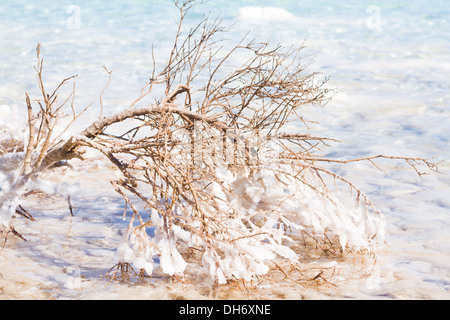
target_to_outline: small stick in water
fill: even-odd
[[[67,200],[69,208],[69,209],[71,216],[74,216],[73,209],[73,205],[72,207],[71,200],[70,196],[71,195],[67,196]]]

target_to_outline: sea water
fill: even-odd
[[[315,59],[310,69],[330,77],[326,86],[337,93],[324,109],[304,109],[304,117],[319,122],[310,128],[312,133],[339,139],[327,156],[344,159],[380,154],[429,158],[436,155],[442,173],[418,177],[412,169],[400,162],[376,162],[388,173],[384,173],[364,162],[336,167],[337,172],[353,182],[368,194],[384,214],[387,222],[386,240],[370,278],[341,283],[337,288],[296,289],[289,286],[268,287],[267,296],[285,298],[392,298],[432,299],[450,298],[450,185],[448,160],[450,155],[450,3],[445,0],[394,2],[385,0],[340,2],[327,0],[283,1],[230,1],[214,0],[193,8],[185,23],[192,25],[204,15],[221,16],[224,25],[234,25],[225,38],[238,42],[249,30],[251,39],[289,46],[305,44],[304,55]],[[109,79],[102,65],[113,71],[112,80],[103,97],[104,115],[120,111],[136,99],[152,71],[152,49],[159,64],[163,63],[170,51],[178,17],[177,10],[169,0],[89,1],[15,1],[3,0],[0,5],[0,125],[8,129],[1,134],[21,136],[27,133],[17,123],[23,123],[25,92],[37,98],[39,93],[34,67],[36,63],[35,49],[38,42],[42,44],[41,55],[44,59],[45,80],[50,88],[66,77],[77,74],[75,107],[79,110],[93,102],[92,111],[75,124],[75,129],[82,128],[98,116],[99,96]],[[74,199],[77,214],[71,217],[64,202],[49,198],[33,209],[38,221],[21,225],[21,230],[30,242],[11,240],[0,253],[0,298],[14,298],[148,298],[205,297],[205,292],[172,284],[133,285],[115,284],[104,286],[109,280],[102,277],[114,263],[114,252],[127,223],[122,220],[123,202],[107,186],[81,169],[67,175],[82,186]]]

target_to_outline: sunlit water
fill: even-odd
[[[305,110],[305,117],[319,122],[310,129],[314,133],[339,139],[341,143],[333,145],[331,156],[339,158],[354,158],[377,154],[434,157],[444,161],[440,167],[442,173],[419,178],[410,168],[397,162],[378,162],[390,175],[362,163],[336,168],[340,174],[351,180],[368,194],[387,218],[386,245],[382,248],[370,278],[343,282],[336,288],[298,289],[288,284],[266,287],[268,297],[289,298],[412,298],[427,299],[450,298],[450,180],[448,176],[450,104],[450,5],[446,0],[420,1],[416,0],[395,4],[390,1],[348,1],[344,3],[332,1],[228,1],[214,0],[194,9],[186,21],[193,24],[205,13],[222,16],[224,25],[235,25],[226,37],[237,41],[250,30],[257,40],[286,45],[306,43],[305,55],[315,55],[315,62],[310,69],[331,77],[327,85],[338,92],[324,110]],[[47,80],[52,86],[67,76],[78,74],[76,104],[79,110],[94,101],[93,110],[98,110],[98,97],[108,79],[102,65],[113,71],[113,79],[103,98],[106,114],[121,110],[136,98],[151,72],[153,43],[156,56],[165,61],[176,26],[177,11],[170,1],[38,1],[1,1],[0,9],[0,124],[9,125],[14,134],[22,134],[9,120],[24,110],[24,91],[38,97],[38,90],[34,69],[36,43],[41,42]],[[21,231],[30,241],[11,240],[0,253],[0,298],[137,298],[170,299],[184,296],[189,298],[214,297],[210,292],[179,284],[159,283],[157,279],[150,285],[107,284],[109,280],[102,277],[115,263],[113,255],[126,224],[122,219],[123,204],[106,181],[86,177],[85,173],[68,174],[67,180],[78,181],[84,187],[73,200],[77,213],[71,218],[64,201],[47,199],[33,209],[38,222],[18,222]],[[94,111],[75,126],[80,129],[97,115]]]

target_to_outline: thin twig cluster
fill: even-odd
[[[111,180],[112,186],[132,211],[125,237],[117,251],[118,264],[111,269],[113,278],[120,273],[151,274],[158,265],[165,274],[181,277],[187,265],[186,256],[192,248],[201,253],[196,263],[221,284],[233,279],[247,279],[268,273],[275,258],[285,258],[294,266],[300,255],[288,245],[298,236],[311,238],[326,252],[342,254],[347,250],[366,249],[373,238],[382,232],[383,218],[367,195],[351,182],[322,165],[326,163],[348,163],[367,160],[374,165],[377,158],[386,158],[406,161],[420,174],[419,164],[437,171],[436,164],[426,159],[401,157],[378,156],[347,160],[328,159],[320,155],[321,149],[336,139],[307,134],[309,120],[304,117],[306,107],[323,107],[329,100],[330,93],[320,75],[308,71],[311,62],[301,55],[303,46],[286,48],[244,39],[229,48],[220,37],[226,30],[218,19],[210,20],[207,16],[185,34],[184,19],[194,1],[174,1],[180,12],[178,28],[172,49],[164,66],[157,66],[155,56],[149,82],[142,88],[140,96],[127,108],[116,114],[103,116],[103,103],[100,95],[101,116],[83,131],[63,141],[53,137],[53,129],[63,107],[70,105],[72,119],[69,126],[80,116],[74,110],[75,84],[71,94],[59,104],[58,90],[74,77],[65,78],[50,95],[44,88],[39,44],[37,50],[38,64],[36,69],[42,96],[38,102],[39,112],[35,115],[28,93],[26,97],[28,114],[29,136],[20,176],[16,181],[16,187],[61,161],[81,157],[85,148],[97,150],[121,172],[121,178]],[[342,182],[356,192],[359,208],[348,210],[328,192],[328,178]],[[153,104],[146,104],[146,98],[159,93]],[[142,210],[151,213],[145,220]]]

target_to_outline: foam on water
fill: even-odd
[[[225,25],[236,24],[227,37],[237,41],[249,30],[257,40],[288,45],[306,43],[305,55],[315,55],[315,62],[310,68],[331,77],[327,85],[338,92],[325,110],[305,110],[305,117],[321,122],[311,128],[311,132],[339,139],[341,143],[334,146],[332,156],[343,158],[382,154],[450,158],[450,77],[450,8],[446,0],[412,1],[400,3],[384,0],[375,5],[370,0],[338,2],[326,0],[286,1],[234,1],[214,0],[194,9],[187,22],[191,24],[210,10],[214,16],[220,13]],[[151,71],[152,63],[151,54],[152,42],[160,64],[164,63],[175,29],[176,9],[162,1],[78,1],[72,6],[63,1],[8,1],[0,3],[0,133],[22,140],[27,137],[18,117],[25,108],[24,91],[37,98],[39,93],[34,71],[36,43],[41,41],[48,87],[68,76],[78,73],[76,105],[79,110],[91,102],[98,107],[98,97],[107,81],[102,64],[113,70],[113,79],[103,99],[106,113],[112,113],[130,104],[139,94]],[[381,254],[370,281],[346,283],[335,291],[307,291],[306,297],[341,297],[450,298],[450,203],[448,199],[450,180],[447,175],[431,175],[420,179],[397,163],[381,162],[392,174],[386,175],[362,164],[338,169],[340,173],[362,188],[386,215],[387,224],[385,253]],[[24,223],[22,231],[32,239],[30,243],[13,242],[0,253],[0,297],[5,298],[21,297],[35,298],[62,297],[149,298],[170,298],[182,292],[175,285],[168,291],[156,286],[149,291],[140,286],[105,287],[101,277],[112,265],[115,246],[120,240],[123,227],[120,198],[107,194],[81,194],[78,215],[71,220],[64,208],[56,206],[53,211],[36,208],[39,224]],[[92,192],[107,188],[107,184],[95,189],[95,181],[79,174],[68,178],[78,181]],[[282,297],[299,298],[294,291],[287,287],[277,289]],[[78,130],[99,114],[94,112],[75,125]],[[449,174],[449,163],[444,161],[440,170]],[[199,292],[187,290],[191,298],[201,296]]]
[[[287,21],[291,21],[295,20],[295,16],[291,13],[284,9],[275,7],[257,7],[251,6],[253,7],[243,7],[239,9],[239,19],[244,22],[259,22],[264,23],[280,21],[286,22]]]

